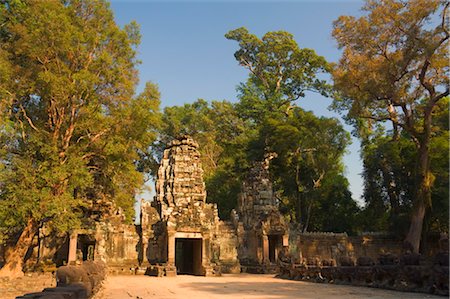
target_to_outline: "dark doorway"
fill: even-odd
[[[202,275],[202,239],[181,238],[177,238],[175,244],[175,262],[177,270],[177,274]]]
[[[79,236],[78,234],[77,245],[77,259],[80,260],[80,259],[84,261],[89,260],[94,260],[95,244],[95,239],[93,236],[84,234],[80,234]]]
[[[276,263],[276,262],[278,255],[278,254],[282,247],[282,235],[268,235],[269,247],[269,261],[272,263]]]

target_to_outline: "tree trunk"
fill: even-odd
[[[297,162],[296,169],[296,182],[297,198],[296,221],[301,224],[302,224],[302,218],[301,220],[302,214],[302,194],[300,184],[300,180],[299,176],[300,168],[299,164]]]
[[[427,207],[431,206],[431,186],[432,188],[434,178],[429,169],[429,147],[431,132],[431,118],[432,106],[425,110],[424,121],[424,129],[418,150],[418,162],[416,168],[416,182],[411,220],[409,231],[406,237],[405,242],[411,251],[415,253],[419,253],[423,224],[423,222]]]
[[[5,277],[14,278],[23,276],[23,272],[22,270],[24,262],[24,258],[29,248],[32,244],[33,239],[38,229],[38,227],[34,221],[30,219],[21,234],[16,244],[6,252],[6,264],[0,270],[0,277]]]
[[[383,174],[383,184],[387,191],[391,208],[391,216],[397,216],[399,213],[399,199],[396,190],[397,183],[395,181],[395,174],[393,175],[391,174],[390,169],[388,169],[387,163],[388,163],[384,158],[380,164],[380,167]]]
[[[313,202],[309,203],[307,210],[307,216],[304,227],[303,232],[307,232],[310,220],[312,204],[312,203]]]
[[[423,220],[425,215],[426,208],[425,203],[421,200],[419,200],[414,208],[412,212],[411,221],[409,231],[405,241],[407,245],[409,250],[415,253],[419,253],[421,237],[423,224]]]

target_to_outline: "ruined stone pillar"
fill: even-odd
[[[269,256],[269,242],[267,234],[262,236],[263,244],[263,263],[270,263]]]
[[[167,255],[167,259],[166,276],[170,277],[175,276],[177,275],[177,271],[175,263],[175,254],[176,248],[175,243],[176,245],[175,238],[175,234],[174,232],[172,233],[168,233],[168,240]]]
[[[70,235],[69,240],[68,258],[67,262],[68,264],[76,262],[77,256],[77,242],[78,234],[74,232],[73,231]]]
[[[175,264],[175,249],[176,251],[175,244],[175,234],[169,234],[168,237],[168,264],[176,265]]]

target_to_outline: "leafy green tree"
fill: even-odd
[[[380,1],[368,0],[362,10],[368,14],[359,18],[344,16],[335,21],[333,34],[343,52],[342,58],[334,70],[333,75],[335,86],[343,96],[335,100],[337,110],[347,111],[347,119],[358,127],[370,129],[374,123],[391,123],[393,130],[393,138],[397,139],[401,132],[414,143],[416,154],[416,166],[409,170],[414,174],[415,189],[412,195],[413,209],[411,215],[410,227],[405,240],[414,252],[419,252],[419,248],[424,216],[431,203],[432,188],[435,177],[430,170],[430,149],[433,133],[433,117],[439,102],[449,95],[448,62],[448,51],[449,39],[447,10],[448,2],[437,0],[402,1],[398,0]]]
[[[450,138],[449,133],[449,115],[450,99],[448,96],[445,101],[440,102],[437,109],[435,111],[433,122],[433,131],[434,133],[430,145],[430,167],[436,179],[433,187],[431,196],[432,200],[431,213],[427,220],[425,232],[430,231],[445,232],[449,233],[449,172],[450,168],[449,163],[450,162],[449,155],[449,142]]]
[[[365,217],[365,229],[378,231],[383,230],[402,235],[406,233],[408,222],[408,218],[411,208],[411,200],[413,192],[414,178],[410,170],[413,166],[416,157],[413,144],[409,139],[402,136],[398,136],[397,140],[393,140],[391,136],[382,131],[375,134],[369,139],[363,141],[362,151],[364,171],[363,173],[365,185],[364,196],[366,203],[366,209],[371,211],[366,213],[372,213],[372,217]]]
[[[270,150],[276,152],[278,156],[273,163],[273,173],[284,198],[284,202],[290,210],[291,219],[301,224],[303,230],[307,231],[313,215],[313,210],[321,206],[321,201],[326,199],[331,190],[327,190],[328,187],[335,188],[337,183],[342,183],[341,189],[348,193],[348,184],[341,180],[336,180],[332,183],[334,177],[342,175],[343,167],[341,159],[350,140],[349,135],[342,127],[336,119],[315,116],[312,112],[306,112],[300,108],[296,107],[288,118],[282,119],[271,119],[266,127]],[[316,225],[317,230],[321,225]]]
[[[268,32],[260,39],[256,36],[248,32],[246,28],[242,27],[228,32],[224,37],[239,43],[239,48],[234,55],[239,64],[250,71],[248,81],[238,86],[239,100],[238,106],[241,114],[244,118],[249,119],[256,123],[261,123],[266,115],[271,114],[288,113],[298,99],[305,97],[307,91],[318,92],[326,96],[330,91],[330,87],[325,80],[320,78],[320,74],[327,73],[330,69],[328,64],[322,56],[318,56],[312,49],[300,48],[290,33],[284,31]]]
[[[310,49],[300,48],[291,34],[283,31],[268,32],[260,39],[243,28],[238,28],[227,33],[224,37],[239,42],[239,48],[234,54],[237,61],[250,72],[247,82],[241,84],[238,88],[239,101],[236,106],[239,116],[248,122],[253,132],[249,136],[247,150],[248,164],[255,160],[261,160],[268,151],[277,153],[278,157],[273,160],[272,174],[277,188],[281,195],[282,209],[292,220],[302,225],[303,230],[308,230],[314,211],[319,212],[320,202],[330,193],[322,185],[327,180],[326,186],[331,186],[331,181],[333,176],[342,174],[343,169],[341,159],[349,140],[348,135],[337,121],[333,119],[319,118],[296,107],[296,101],[306,96],[308,92],[317,92],[325,96],[331,94],[331,87],[324,78],[326,73],[330,71],[330,66],[325,59]],[[344,180],[335,181],[343,184],[340,189],[348,193],[348,184],[344,185]],[[315,222],[314,229],[323,227]],[[350,195],[345,198],[353,202]]]
[[[365,189],[364,196],[367,205],[364,212],[364,230],[387,230],[399,234],[406,234],[408,227],[408,216],[411,212],[412,204],[411,200],[414,193],[414,176],[411,170],[415,166],[417,153],[414,144],[408,137],[402,134],[394,141],[391,133],[382,131],[373,134],[363,142],[362,152],[364,165]],[[440,102],[435,110],[433,121],[433,135],[430,142],[430,170],[436,177],[431,196],[431,206],[425,221],[423,235],[426,236],[429,231],[437,232],[448,231],[448,117],[448,98],[444,101]]]
[[[158,93],[150,83],[143,94],[133,97],[137,76],[134,46],[139,42],[139,32],[136,24],[132,23],[121,30],[116,24],[108,4],[103,1],[17,1],[2,1],[0,5],[0,69],[5,71],[0,73],[0,135],[1,145],[0,156],[0,235],[9,248],[6,253],[6,263],[0,271],[0,276],[16,276],[21,274],[24,257],[39,227],[45,226],[56,231],[66,231],[82,226],[89,226],[100,217],[111,212],[111,206],[122,208],[130,221],[133,214],[134,193],[141,187],[143,180],[142,174],[136,170],[139,152],[145,152],[156,136],[154,126],[158,124]]]
[[[309,230],[313,231],[336,232],[345,232],[351,235],[355,234],[361,230],[360,225],[360,215],[361,211],[356,202],[352,199],[352,195],[349,189],[349,184],[346,178],[339,172],[331,172],[323,180],[319,196],[316,200],[313,214],[310,218]]]

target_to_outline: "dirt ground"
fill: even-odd
[[[380,298],[406,298],[410,299],[421,298],[444,298],[437,296],[415,293],[408,293],[370,288],[327,284],[321,284],[286,280],[275,278],[271,275],[237,274],[239,275],[224,275],[220,277],[205,277],[181,275],[173,277],[123,276],[109,276],[100,292],[93,299],[121,299],[174,298],[195,299],[218,298],[222,299],[231,298],[253,299],[260,298],[270,299],[309,298]]]
[[[34,273],[32,274],[27,274],[23,277],[14,279],[6,279],[4,278],[0,279],[0,299],[13,299],[18,296],[28,293],[37,292],[41,291],[45,288],[49,287],[53,287],[56,285],[56,281],[53,275],[49,273],[43,274]]]

